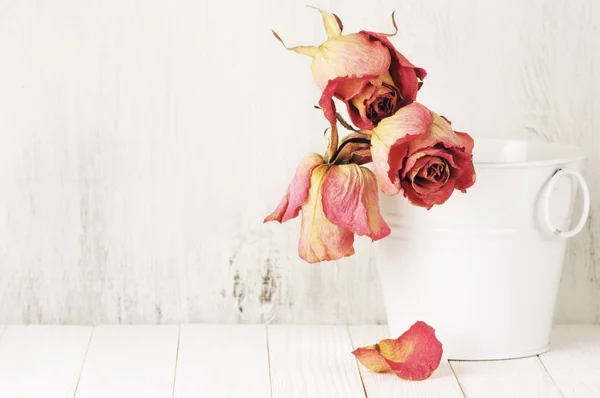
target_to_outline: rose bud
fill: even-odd
[[[418,103],[413,103],[401,109],[394,115],[381,121],[372,131],[371,142],[371,154],[373,158],[374,168],[384,195],[395,195],[401,190],[412,204],[430,209],[434,205],[443,204],[451,195],[455,189],[464,192],[475,183],[475,172],[472,160],[473,140],[468,134],[454,131],[447,120]]]
[[[332,97],[338,98],[346,104],[351,121],[359,128],[369,130],[376,126],[381,120],[393,114],[398,109],[413,102],[426,74],[425,70],[414,66],[400,53],[395,48],[386,37],[396,35],[382,34],[365,31],[357,33],[342,35],[343,25],[336,15],[320,10],[328,39],[319,46],[300,46],[287,49],[313,57],[311,68],[315,82],[323,92],[319,103],[330,123],[335,123],[335,105]],[[274,35],[281,41],[279,35]]]

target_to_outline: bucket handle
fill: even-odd
[[[579,233],[583,228],[587,220],[590,209],[590,198],[589,189],[583,176],[578,172],[574,170],[566,168],[562,168],[557,170],[548,182],[545,187],[542,195],[544,220],[547,228],[554,234],[558,236],[567,238],[572,237]],[[564,176],[573,176],[578,183],[581,189],[583,196],[583,206],[582,213],[575,227],[566,231],[562,231],[554,226],[551,220],[550,213],[550,196],[553,189],[557,182]]]

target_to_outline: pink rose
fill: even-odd
[[[363,160],[365,150],[350,141],[346,145],[343,140],[337,155],[331,162],[325,162],[324,157],[315,153],[309,154],[300,164],[292,181],[279,205],[264,221],[277,221],[281,223],[296,217],[302,212],[301,230],[298,251],[301,258],[310,263],[339,259],[354,254],[354,234],[370,237],[374,241],[389,235],[390,229],[381,216],[379,211],[377,181],[372,171],[355,163],[349,163],[355,161],[359,163]]]
[[[383,119],[392,115],[400,108],[415,101],[421,82],[426,76],[425,70],[414,66],[400,53],[399,53],[385,36],[371,32],[362,31],[354,35],[340,36],[349,41],[360,39],[363,44],[354,50],[364,64],[361,74],[342,69],[335,75],[331,73],[326,75],[330,78],[324,88],[319,104],[330,122],[335,118],[335,106],[332,97],[336,97],[345,103],[352,122],[360,129],[372,129]],[[349,63],[349,58],[354,55],[340,50],[327,52],[327,63],[345,65]],[[313,68],[313,73],[318,84],[322,82],[324,74],[322,69]],[[372,53],[383,53],[383,57],[388,62],[374,62],[377,58],[370,55]],[[321,45],[328,47],[329,41]]]
[[[385,35],[366,31],[346,35],[342,35],[342,23],[336,15],[320,10],[329,40],[318,46],[299,46],[288,49],[314,58],[311,67],[314,79],[322,94],[319,103],[331,125],[335,123],[335,105],[332,97],[338,98],[346,104],[352,122],[361,129],[371,130],[383,119],[394,114],[398,109],[415,101],[422,80],[426,75],[425,70],[414,66],[402,54],[398,52]]]
[[[372,131],[371,142],[371,153],[376,174],[383,192],[388,195],[398,194],[401,189],[411,203],[429,209],[434,205],[443,204],[451,195],[455,189],[464,192],[474,184],[476,176],[472,160],[473,140],[468,134],[454,131],[447,120],[418,103],[414,103],[401,109],[394,115],[381,121]]]

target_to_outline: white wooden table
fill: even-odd
[[[122,398],[274,397],[330,398],[457,397],[544,397],[600,397],[600,326],[559,326],[554,327],[551,351],[538,357],[504,361],[474,362],[444,361],[430,379],[420,382],[403,381],[392,375],[374,374],[358,366],[351,352],[354,347],[376,342],[387,335],[385,326],[350,326],[183,325],[179,326],[99,326],[94,328],[79,326],[0,326],[0,397],[5,398]]]

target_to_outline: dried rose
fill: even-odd
[[[424,69],[416,67],[397,51],[386,36],[393,36],[388,34],[381,34],[365,31],[342,36],[343,25],[336,15],[320,10],[328,39],[319,46],[299,46],[288,49],[314,58],[311,67],[315,83],[323,91],[319,103],[331,124],[335,123],[335,105],[332,98],[336,97],[346,104],[352,122],[361,129],[371,129],[383,119],[391,115],[399,108],[413,102],[416,98],[417,92],[426,74]]]
[[[468,134],[454,131],[447,120],[418,103],[413,103],[401,109],[394,115],[381,121],[371,132],[371,152],[375,169],[382,191],[387,195],[397,194],[401,190],[412,204],[430,209],[434,205],[443,204],[451,195],[455,189],[464,192],[474,184],[476,176],[472,160],[473,140]]]
[[[284,222],[297,216],[302,209],[301,235],[298,249],[300,257],[310,263],[339,259],[354,254],[353,242],[355,234],[369,237],[374,241],[389,235],[390,229],[379,213],[377,181],[374,173],[368,169],[358,165],[368,153],[368,147],[356,145],[357,137],[352,136],[342,141],[339,149],[330,161],[326,162],[324,157],[315,153],[309,154],[298,167],[295,175],[286,193],[275,211],[265,218],[264,222],[273,221]]]
[[[435,330],[424,322],[418,321],[407,331],[395,340],[389,339],[382,340],[377,344],[356,349],[353,353],[361,364],[373,372],[381,373],[394,372],[399,378],[410,380],[426,380],[440,364],[442,353],[442,345],[435,336]]]

